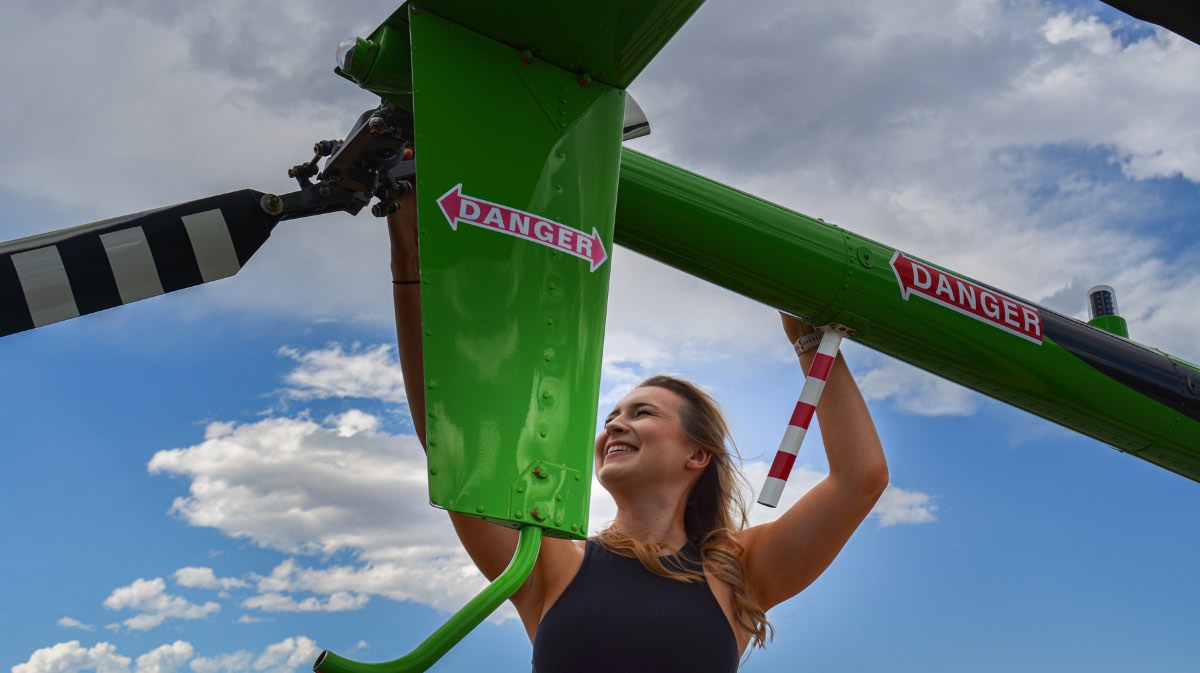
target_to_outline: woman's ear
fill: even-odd
[[[702,470],[706,468],[711,460],[712,454],[706,450],[698,447],[693,449],[691,453],[688,457],[687,464],[689,468]]]

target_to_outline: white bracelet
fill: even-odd
[[[819,345],[822,338],[822,333],[818,330],[804,335],[797,339],[793,344],[794,349],[797,355],[816,349]]]

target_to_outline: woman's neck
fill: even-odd
[[[682,548],[687,542],[684,515],[685,502],[681,499],[678,503],[649,501],[644,499],[628,501],[618,500],[618,509],[613,526],[627,536],[642,543],[661,543],[676,551]]]

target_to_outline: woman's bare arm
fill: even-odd
[[[797,594],[810,584],[827,568],[871,510],[888,483],[888,470],[882,447],[866,404],[843,358],[839,353],[824,389],[817,411],[829,466],[829,475],[806,494],[776,521],[745,530],[738,536],[745,549],[743,560],[746,568],[748,590],[762,608],[767,609]],[[792,342],[809,329],[798,320],[786,314],[783,319],[785,333]],[[811,365],[814,353],[810,351],[799,358],[806,372]]]

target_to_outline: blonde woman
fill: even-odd
[[[772,634],[765,612],[805,589],[827,568],[874,505],[889,481],[886,461],[869,412],[840,354],[827,381],[817,416],[828,457],[829,475],[773,522],[748,528],[727,426],[715,401],[693,384],[666,375],[647,379],[612,408],[595,443],[595,473],[618,505],[615,521],[595,538],[583,542],[546,538],[530,578],[511,598],[533,644],[534,673],[732,673],[749,646],[763,646]],[[410,195],[402,209],[388,217],[399,348],[411,413],[418,436],[426,441],[415,202]],[[452,525],[479,570],[491,580],[500,574],[515,553],[517,531],[451,512]],[[783,316],[784,335],[793,343],[811,329],[793,317]],[[815,352],[798,355],[806,372]]]

